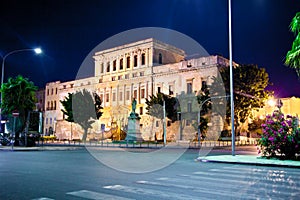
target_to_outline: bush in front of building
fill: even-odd
[[[258,145],[260,145],[263,156],[265,156],[269,158],[274,157],[284,159],[297,159],[297,155],[299,155],[300,151],[300,131],[298,119],[299,118],[288,115],[286,117],[279,109],[271,115],[266,116],[266,122],[262,126],[262,136],[258,141]]]

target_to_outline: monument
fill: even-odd
[[[132,110],[128,118],[128,123],[127,134],[125,140],[128,141],[143,141],[143,138],[141,137],[140,126],[140,118],[138,114],[136,112],[135,114],[136,106],[137,102],[136,102],[135,98],[133,98],[132,103]]]

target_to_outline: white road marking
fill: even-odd
[[[193,196],[177,193],[170,192],[159,190],[148,189],[144,188],[132,187],[120,185],[108,185],[110,186],[105,186],[102,188],[125,192],[132,193],[140,195],[149,195],[156,196],[159,198],[163,198],[175,200],[190,200],[199,199],[199,196]]]
[[[107,194],[103,193],[96,192],[85,190],[81,190],[79,191],[69,192],[66,194],[78,197],[80,197],[93,200],[133,200],[133,199],[122,197],[114,195]]]

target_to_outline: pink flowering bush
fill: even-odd
[[[298,118],[288,115],[285,117],[283,113],[279,111],[274,111],[273,115],[267,115],[265,124],[262,124],[262,136],[257,143],[260,145],[262,153],[265,156],[271,157],[275,157],[279,156],[284,159],[295,159],[300,152],[300,129],[298,125]]]

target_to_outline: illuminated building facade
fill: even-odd
[[[140,125],[140,129],[143,139],[147,140],[162,139],[162,120],[153,117],[146,114],[146,98],[161,92],[181,99],[181,113],[194,113],[199,111],[199,105],[196,100],[195,96],[201,88],[203,84],[210,84],[212,81],[212,77],[217,76],[219,67],[228,66],[228,60],[220,56],[208,56],[185,60],[186,55],[184,51],[173,46],[151,38],[97,52],[93,56],[95,63],[95,73],[93,77],[66,82],[51,82],[46,85],[45,96],[45,109],[44,132],[47,134],[53,130],[58,138],[63,139],[79,139],[82,134],[81,128],[73,122],[72,125],[65,121],[61,111],[62,107],[60,100],[63,100],[68,94],[84,88],[92,92],[96,92],[102,100],[103,111],[103,115],[97,122],[93,124],[93,129],[89,130],[90,138],[97,138],[101,131],[101,124],[104,124],[108,131],[114,121],[122,130],[126,130],[127,119],[131,110],[131,103],[133,98],[137,100],[136,112],[141,116]],[[179,122],[172,123],[167,120],[167,136],[168,140],[192,140],[196,131],[193,126],[193,122],[198,119],[186,119],[182,118],[181,123],[182,130],[178,132]]]

